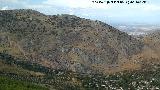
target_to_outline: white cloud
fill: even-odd
[[[23,1],[21,0],[0,0],[0,2],[5,3],[5,2],[12,3],[18,3],[19,1]]]
[[[70,9],[69,12],[70,15],[74,15],[75,13],[73,12],[75,11]]]
[[[48,1],[44,1],[43,4],[51,5],[56,6],[62,7],[77,8],[93,8],[98,9],[96,8],[106,9],[111,7],[111,5],[102,4],[98,4],[92,3],[92,0],[46,0]]]
[[[83,13],[82,16],[84,16],[88,17],[90,15],[86,13]]]
[[[51,6],[45,5],[39,5],[41,4],[37,5],[24,4],[24,6],[25,8],[34,9],[47,8],[45,9],[50,8],[51,8]]]
[[[104,13],[108,12],[108,13],[112,12],[116,12],[116,13],[118,12],[124,16],[123,12],[127,12],[125,13],[129,12],[130,13],[126,14],[126,16],[133,16],[135,15],[135,16],[139,14],[133,14],[135,13],[133,12],[145,13],[149,13],[153,11],[160,11],[160,6],[149,3],[145,4],[129,4],[131,5],[123,4],[109,4],[103,3],[105,4],[100,4],[92,3],[92,0],[47,0],[41,3],[44,5],[53,7],[57,7],[72,8],[76,8],[91,9],[99,10],[104,11]],[[114,17],[112,16],[117,16],[118,14],[114,15],[110,15],[110,16]],[[71,15],[73,12],[72,10]],[[120,12],[118,11],[120,11],[122,12]]]
[[[160,6],[156,5],[148,5],[143,9],[146,11],[160,11]]]
[[[0,9],[2,10],[8,10],[9,9],[8,6],[5,6]]]
[[[140,4],[142,5],[136,4],[132,4],[134,5],[128,5],[127,7],[123,6],[120,8],[125,8],[129,10],[135,9],[133,10],[139,10],[147,12],[154,11],[160,11],[160,6],[155,4]]]

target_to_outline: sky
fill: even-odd
[[[156,24],[160,25],[160,0],[146,0],[146,1],[145,5],[144,3],[136,4],[137,3],[129,4],[115,4],[109,3],[111,4],[102,3],[104,4],[98,3],[99,4],[91,2],[93,1],[93,0],[0,0],[0,8],[1,10],[20,9],[31,9],[36,10],[42,13],[49,15],[64,14],[68,14],[75,15],[81,17],[90,19],[95,20],[99,20],[108,23],[114,23],[137,24]],[[125,1],[135,1],[133,0],[122,0]],[[110,0],[100,0],[103,1],[112,1]],[[144,1],[142,0],[136,0],[139,1]]]

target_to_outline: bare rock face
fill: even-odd
[[[32,10],[9,10],[5,11],[0,11],[0,43],[0,48],[5,47],[11,49],[5,49],[7,53],[13,55],[17,57],[21,56],[21,58],[34,62],[41,64],[44,66],[49,67],[53,69],[58,69],[71,70],[75,72],[84,73],[89,73],[102,72],[110,65],[117,65],[119,61],[123,58],[129,58],[133,55],[140,53],[143,47],[143,43],[130,36],[125,33],[120,31],[113,27],[100,21],[94,21],[87,19],[81,18],[71,15],[58,15],[48,16]],[[3,52],[5,50],[0,49],[0,52]],[[17,52],[14,55],[13,52]]]

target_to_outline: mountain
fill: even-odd
[[[95,21],[71,15],[64,14],[60,15],[46,15],[34,10],[26,9],[22,9],[18,10],[6,10],[0,11],[0,89],[5,90],[11,89],[22,90],[124,90],[143,90],[141,89],[158,90],[160,87],[160,81],[159,77],[160,73],[160,64],[159,51],[160,37],[158,32],[139,37],[135,37],[131,36],[124,32],[122,32],[115,28],[107,24],[100,21]]]
[[[158,30],[154,31],[152,31],[152,32],[144,36],[143,37],[142,39],[145,44],[154,51],[155,54],[157,58],[160,58],[159,55],[160,57],[160,46],[159,48],[160,42],[160,31]]]
[[[119,63],[121,60],[130,58],[133,55],[140,53],[143,47],[143,43],[125,33],[120,31],[113,27],[100,21],[94,21],[87,19],[77,17],[73,15],[45,15],[39,12],[32,10],[27,10],[23,9],[21,10],[8,10],[0,11],[0,32],[1,36],[0,37],[1,46],[0,52],[11,55],[11,56],[32,62],[40,64],[40,65],[54,69],[69,70],[76,72],[84,73],[107,72],[110,67],[119,67]]]

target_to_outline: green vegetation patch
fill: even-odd
[[[30,83],[16,80],[8,79],[10,78],[0,76],[0,90],[50,90],[45,87]]]

